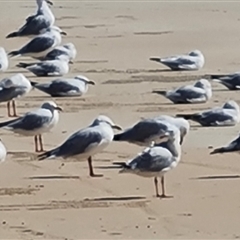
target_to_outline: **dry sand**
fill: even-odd
[[[203,128],[194,123],[192,129],[184,144],[182,160],[178,167],[165,176],[167,193],[175,197],[171,199],[161,200],[154,198],[153,179],[145,179],[131,175],[119,175],[118,170],[109,168],[113,161],[125,161],[136,155],[143,148],[123,143],[114,143],[103,152],[94,157],[95,172],[104,173],[104,178],[91,179],[88,175],[87,163],[67,162],[63,167],[61,160],[38,162],[34,159],[32,138],[15,136],[9,132],[1,131],[1,137],[9,152],[7,161],[0,166],[0,239],[158,239],[162,238],[201,239],[231,239],[240,237],[239,221],[240,211],[240,196],[239,179],[240,163],[238,154],[234,154],[210,156],[208,147],[223,145],[227,143],[238,134],[239,126],[227,128]],[[61,116],[60,124],[50,133],[44,136],[45,147],[49,149],[59,144],[73,132],[87,125],[100,113],[108,115],[116,122],[125,128],[142,118],[165,114],[173,115],[182,111],[196,111],[219,105],[230,98],[240,103],[239,92],[230,92],[218,84],[214,84],[214,96],[208,104],[175,106],[162,97],[150,93],[154,89],[166,89],[192,82],[200,75],[210,73],[239,71],[240,61],[240,24],[239,3],[229,2],[167,2],[67,1],[56,1],[53,10],[57,18],[57,24],[69,33],[63,42],[73,42],[78,48],[78,57],[68,76],[74,76],[80,73],[98,82],[84,98],[64,99],[53,99],[66,110]],[[4,39],[7,34],[21,25],[27,15],[35,11],[35,2],[31,0],[31,7],[27,7],[27,1],[3,1],[0,8],[1,24],[0,43],[9,51],[22,45],[27,39]],[[174,73],[161,71],[164,67],[148,60],[151,55],[166,55],[186,52],[198,48],[205,54],[206,64],[203,70],[196,72]],[[17,102],[19,114],[38,107],[45,100],[50,98],[36,90]],[[11,69],[0,77],[19,72],[14,66],[20,59],[11,59]],[[1,103],[0,115],[6,119],[6,105]],[[30,79],[37,80],[31,74],[23,70]],[[38,81],[47,81],[42,78]]]

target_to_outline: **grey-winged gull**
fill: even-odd
[[[173,90],[165,91],[154,90],[153,93],[159,94],[162,95],[171,101],[176,104],[189,103],[204,103],[211,99],[212,95],[212,90],[211,85],[209,81],[205,79],[202,79],[197,81],[194,85],[188,85],[182,86]]]
[[[150,60],[158,62],[163,64],[170,68],[172,70],[197,70],[201,69],[204,65],[204,61],[205,62],[203,54],[199,50],[195,50],[190,52],[189,53],[184,55],[180,55],[172,56],[164,58],[158,57],[151,57]]]
[[[31,83],[34,87],[35,88],[43,92],[48,94],[53,97],[66,97],[77,96],[81,96],[87,92],[88,90],[88,84],[95,85],[95,82],[91,80],[84,76],[79,75],[73,78],[59,79],[57,79],[47,83],[41,83],[31,82]]]
[[[62,31],[59,27],[55,26],[51,26],[46,32],[42,34],[37,36],[31,40],[25,45],[18,50],[11,51],[8,55],[11,57],[16,56],[29,56],[36,59],[44,57],[49,52],[61,43],[62,39],[61,34],[66,36],[66,33]]]
[[[0,47],[0,72],[4,72],[8,69],[9,65],[9,62],[7,54],[4,48],[2,47]]]
[[[108,146],[112,142],[114,134],[113,129],[121,130],[121,127],[117,126],[111,119],[106,116],[101,115],[93,121],[93,123],[88,127],[80,130],[76,132],[67,139],[63,144],[56,148],[38,156],[39,160],[43,160],[47,158],[51,159],[59,157],[66,159],[67,158],[73,158],[79,161],[83,160],[88,159],[89,171],[89,175],[92,177],[103,176],[94,174],[92,163],[92,156],[100,152]]]
[[[240,112],[239,105],[234,101],[230,100],[225,103],[222,107],[216,107],[212,109],[198,113],[188,114],[177,114],[177,117],[182,117],[188,120],[191,120],[199,123],[203,126],[234,126],[238,123],[240,122]]]
[[[0,161],[1,163],[5,161],[6,159],[7,154],[7,150],[2,141],[2,139],[0,139]]]
[[[152,144],[152,145],[134,158],[125,163],[113,163],[115,164],[120,165],[124,168],[119,173],[130,173],[135,174],[142,177],[150,178],[154,177],[154,182],[156,193],[156,197],[164,198],[168,197],[165,192],[164,179],[164,174],[176,167],[179,162],[181,158],[180,133],[179,129],[172,125],[172,129],[168,129],[165,133],[163,131],[162,137],[167,137],[167,142],[165,142],[164,147],[160,145],[160,146]],[[160,196],[158,189],[158,177],[162,178],[161,179],[162,193]]]
[[[26,23],[17,31],[11,33],[6,36],[6,38],[21,37],[31,37],[44,33],[48,28],[54,24],[55,20],[55,18],[51,10],[48,6],[48,3],[52,4],[51,1],[41,0],[36,0],[37,6],[37,11],[35,15],[30,16],[26,19]]]
[[[30,81],[22,74],[20,73],[9,77],[7,77],[0,81],[0,102],[7,102],[7,106],[8,116],[11,117],[15,117],[17,116],[16,109],[15,99],[22,97],[28,93],[29,93],[32,88]],[[11,104],[12,102],[13,114],[11,114],[11,113]]]
[[[240,90],[240,72],[238,72],[234,73],[225,75],[210,75],[210,77],[213,81],[221,84],[228,88],[230,90]]]
[[[231,152],[240,151],[240,135],[235,139],[228,145],[224,147],[220,147],[215,149],[210,153],[211,155],[221,153],[226,153]]]
[[[26,136],[34,136],[35,148],[35,152],[40,152],[44,151],[43,146],[42,138],[42,134],[48,132],[58,123],[59,119],[59,115],[58,111],[62,111],[62,109],[56,105],[53,101],[47,101],[49,102],[44,102],[41,107],[41,108],[28,112],[24,115],[23,116],[16,119],[0,123],[0,128],[6,129],[18,134]],[[38,148],[38,144],[39,142],[39,146]]]
[[[171,125],[173,125],[179,129],[181,134],[180,143],[181,145],[183,142],[183,140],[189,131],[190,127],[188,121],[182,118],[175,118],[170,116],[164,115],[162,115],[157,117],[151,118],[142,118],[141,120],[131,127],[125,130],[124,132],[117,134],[114,135],[114,141],[123,141],[135,144],[141,146],[149,146],[153,141],[158,144],[162,142],[162,140],[161,136],[163,132],[167,131]]]
[[[34,63],[22,63],[17,64],[18,67],[27,69],[27,70],[31,72],[35,75],[40,77],[45,76],[62,76],[68,73],[69,71],[69,63],[71,63],[68,56],[66,55],[61,55],[61,59],[52,60],[48,60],[40,62]]]
[[[71,61],[75,59],[77,54],[77,52],[76,48],[73,43],[67,43],[61,46],[58,46],[51,51],[42,59],[40,60],[54,60],[59,58],[59,56],[63,55],[67,55]]]

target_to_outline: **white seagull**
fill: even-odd
[[[50,26],[52,27],[48,28],[46,32],[42,34],[37,36],[28,42],[28,43],[18,50],[12,51],[8,54],[10,57],[17,56],[29,56],[37,59],[45,56],[49,52],[61,43],[62,39],[61,34],[66,36],[66,33],[62,31],[59,27],[55,26]]]
[[[43,83],[31,82],[32,86],[37,89],[53,97],[66,97],[77,96],[81,96],[87,92],[88,90],[88,84],[95,85],[95,82],[91,80],[84,76],[79,75],[73,78],[59,79],[57,79],[47,83]]]
[[[47,0],[36,0],[37,6],[37,11],[35,15],[30,16],[26,19],[26,23],[17,31],[9,34],[5,37],[7,38],[22,37],[33,37],[40,34],[44,33],[49,27],[53,26],[54,22],[55,22],[55,18],[51,10],[48,5],[48,4],[52,5],[52,2]]]
[[[42,104],[41,108],[28,112],[24,115],[23,116],[16,119],[0,123],[0,128],[6,129],[18,134],[26,136],[34,136],[35,148],[35,152],[40,152],[44,151],[43,146],[42,138],[42,134],[48,132],[58,123],[59,119],[59,115],[58,111],[62,111],[63,110],[54,103],[55,102],[49,101]],[[39,143],[40,149],[38,146],[38,141]]]
[[[1,139],[0,140],[0,163],[4,162],[6,158],[7,154],[7,152],[6,148],[3,143]]]
[[[0,72],[4,72],[8,69],[9,65],[9,62],[7,54],[4,48],[2,47],[0,47]]]
[[[56,148],[45,153],[39,155],[38,158],[39,160],[43,160],[47,158],[52,159],[60,157],[65,159],[69,158],[73,158],[79,161],[83,161],[88,159],[89,171],[89,175],[92,177],[98,177],[103,175],[96,175],[93,170],[92,161],[92,156],[102,151],[112,142],[114,134],[113,129],[121,130],[121,127],[115,124],[111,119],[106,116],[101,115],[93,121],[93,123],[88,127],[80,130],[76,132],[67,139],[63,144]]]
[[[203,54],[199,50],[195,50],[190,52],[189,53],[184,55],[180,55],[172,56],[164,58],[158,57],[151,57],[150,60],[158,62],[163,64],[170,68],[172,70],[197,70],[201,69],[204,65],[204,61],[205,62]]]

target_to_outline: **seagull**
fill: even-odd
[[[59,56],[63,55],[67,55],[71,61],[75,59],[77,54],[77,52],[76,48],[73,43],[68,43],[61,46],[58,46],[51,51],[42,59],[40,60],[55,60],[59,58]]]
[[[32,86],[30,82],[23,74],[19,73],[12,76],[5,78],[4,79],[0,81],[0,102],[7,102],[7,105],[8,117],[17,117],[15,101],[16,98],[18,98],[22,97],[31,91],[32,87]],[[11,113],[11,104],[12,102],[13,114],[11,114]]]
[[[211,85],[209,81],[205,79],[202,79],[197,81],[194,85],[189,85],[183,86],[173,90],[165,91],[153,91],[153,93],[156,93],[164,96],[171,101],[176,104],[189,103],[204,103],[211,99],[212,95],[212,90]]]
[[[1,163],[5,161],[6,160],[7,152],[7,151],[1,139],[0,140],[0,161]]]
[[[168,138],[166,143],[165,143],[164,147],[156,145],[154,145],[154,141],[151,146],[147,148],[141,153],[131,160],[125,163],[114,163],[123,167],[119,173],[130,173],[135,174],[142,177],[154,177],[154,182],[156,193],[156,197],[163,198],[171,197],[166,195],[165,191],[164,180],[164,174],[177,166],[181,158],[180,134],[180,130],[172,125],[172,130],[168,129],[165,133],[163,131],[162,137]],[[158,189],[158,177],[162,178],[161,179],[162,193],[160,196]]]
[[[59,79],[57,79],[47,83],[43,83],[31,82],[32,86],[43,92],[48,94],[53,97],[66,97],[77,96],[81,96],[87,92],[88,90],[88,84],[95,85],[95,82],[91,80],[84,76],[80,75],[73,78]]]
[[[58,123],[59,119],[59,115],[58,111],[62,111],[62,109],[56,105],[53,101],[47,101],[49,102],[44,102],[41,107],[41,108],[28,112],[24,115],[23,116],[16,119],[0,123],[0,128],[1,128],[14,132],[14,133],[26,136],[34,136],[35,148],[35,152],[40,152],[44,151],[43,146],[42,138],[42,134],[48,132]],[[38,148],[38,141],[40,146]]]
[[[240,90],[240,72],[235,72],[237,73],[234,73],[226,75],[210,75],[210,78],[214,80],[213,81],[221,84],[228,88],[230,90]]]
[[[2,47],[0,47],[0,72],[4,72],[8,69],[9,65],[8,57],[4,48]]]
[[[217,148],[215,149],[210,153],[211,155],[221,153],[233,152],[238,151],[240,150],[240,134],[236,139],[231,142],[228,146]]]
[[[18,31],[11,33],[6,36],[6,38],[23,37],[33,37],[42,33],[46,32],[49,27],[53,26],[54,22],[55,22],[55,18],[52,12],[48,6],[48,4],[52,5],[52,2],[47,0],[36,0],[37,4],[37,12],[35,15],[29,16],[26,20],[26,22]]]
[[[47,158],[52,159],[59,157],[61,157],[65,159],[70,157],[80,161],[88,158],[89,172],[90,177],[98,177],[103,175],[98,175],[94,173],[92,163],[92,156],[100,152],[108,146],[112,142],[114,134],[113,129],[121,130],[121,127],[115,124],[109,117],[103,115],[99,115],[93,122],[89,127],[80,130],[76,132],[67,139],[63,144],[56,148],[40,155],[38,157],[39,160],[43,160]]]
[[[199,123],[203,126],[234,126],[238,123],[240,122],[240,112],[239,105],[234,101],[230,100],[225,103],[222,107],[216,107],[212,109],[198,113],[188,114],[178,114],[177,117],[182,117],[188,120],[191,120]]]
[[[39,77],[48,76],[62,76],[68,73],[69,71],[69,63],[71,63],[68,56],[64,55],[63,55],[56,60],[50,60],[34,63],[22,63],[17,64],[17,67],[24,68],[31,72],[35,75]]]
[[[156,57],[151,57],[150,59],[151,61],[155,61],[163,64],[170,68],[170,69],[174,71],[177,70],[197,70],[201,69],[204,65],[204,61],[205,62],[203,54],[199,50],[195,50],[188,53],[189,54],[173,56],[164,58]]]
[[[43,57],[49,52],[61,43],[62,39],[61,34],[66,36],[66,33],[62,31],[59,27],[55,26],[50,26],[52,27],[48,28],[46,32],[42,34],[37,36],[28,42],[28,43],[18,50],[12,51],[8,54],[10,57],[17,56],[29,56],[37,59]]]

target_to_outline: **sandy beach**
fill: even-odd
[[[32,138],[19,136],[1,129],[0,136],[8,150],[7,160],[0,165],[0,239],[55,239],[59,240],[88,239],[231,239],[240,238],[239,220],[240,212],[240,162],[238,153],[211,156],[209,148],[225,145],[239,134],[239,126],[222,128],[204,128],[191,121],[191,130],[184,143],[182,159],[178,167],[166,175],[166,192],[175,198],[161,200],[155,198],[153,180],[130,175],[119,175],[118,170],[112,167],[113,161],[126,161],[132,158],[144,148],[125,143],[113,143],[102,153],[94,156],[95,173],[104,173],[104,178],[89,178],[87,162],[78,162],[57,160],[37,162]],[[195,1],[183,2],[170,2],[68,1],[55,1],[52,10],[56,18],[56,24],[68,33],[63,39],[63,43],[72,42],[77,46],[78,55],[67,77],[83,74],[97,83],[84,97],[53,99],[65,111],[61,114],[60,123],[51,132],[44,135],[44,144],[48,150],[60,144],[75,131],[88,125],[100,114],[106,114],[124,128],[131,126],[142,117],[151,117],[163,114],[173,115],[183,112],[194,112],[221,105],[227,100],[232,99],[240,103],[239,92],[226,90],[223,86],[213,83],[213,98],[207,104],[175,105],[163,97],[150,92],[157,89],[165,90],[191,83],[208,73],[227,73],[239,71],[240,61],[239,47],[240,43],[240,24],[239,3],[229,2],[199,2]],[[3,1],[0,10],[1,21],[0,44],[9,51],[16,49],[23,45],[28,38],[5,39],[6,35],[21,26],[27,16],[35,12],[35,1]],[[166,56],[188,52],[199,48],[205,55],[206,62],[203,70],[188,72],[170,72],[162,65],[149,61],[149,56]],[[52,99],[38,90],[34,90],[25,97],[17,100],[18,114],[21,115],[28,111],[39,107],[43,101]],[[37,78],[27,71],[14,67],[19,62],[30,58],[11,58],[11,66],[7,72],[0,74],[1,78],[20,72],[33,81],[46,82],[50,78]],[[0,107],[0,121],[6,120],[6,104],[2,103]]]

